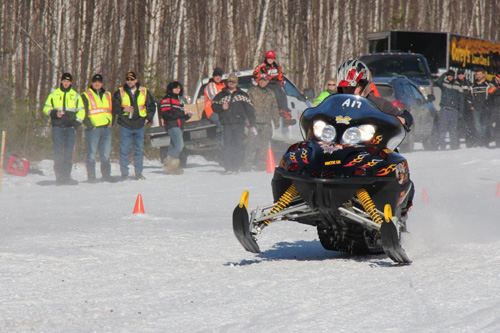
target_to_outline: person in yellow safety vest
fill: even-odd
[[[83,103],[79,95],[72,87],[72,75],[69,73],[64,73],[61,78],[60,87],[52,91],[47,98],[43,110],[44,114],[50,117],[52,128],[52,137],[54,152],[54,169],[56,177],[56,185],[77,185],[78,181],[71,178],[72,160],[75,142],[75,129],[79,127],[83,121],[84,115]]]
[[[114,183],[118,181],[111,176],[111,166],[110,162],[111,142],[112,110],[112,100],[111,93],[106,91],[103,87],[103,78],[101,74],[95,74],[92,78],[90,87],[85,91],[81,95],[85,110],[85,118],[83,122],[86,128],[85,132],[87,152],[86,163],[87,175],[89,183],[96,183],[96,170],[95,172],[97,150],[100,154],[102,180],[107,182]]]
[[[142,86],[138,81],[136,73],[132,72],[128,72],[125,77],[126,83],[115,92],[113,96],[113,114],[119,118],[117,122],[120,127],[120,168],[122,179],[124,180],[128,179],[128,174],[129,158],[132,142],[134,147],[134,158],[135,180],[144,180],[143,171],[143,152],[145,124],[152,121],[156,108],[155,102],[151,94],[146,87]]]

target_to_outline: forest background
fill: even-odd
[[[266,50],[274,50],[284,71],[301,89],[312,88],[319,94],[328,78],[334,76],[337,66],[344,60],[360,56],[366,52],[366,33],[391,29],[450,32],[483,39],[500,40],[500,1],[488,0],[292,0],[286,1],[270,0],[52,0],[0,0],[0,129],[7,132],[7,151],[34,160],[52,157],[52,151],[47,119],[42,112],[44,102],[51,90],[57,88],[62,72],[72,72],[74,89],[81,92],[88,87],[93,73],[103,74],[106,89],[113,92],[123,83],[125,73],[130,70],[137,72],[141,82],[153,92],[155,98],[162,98],[167,82],[175,79],[183,83],[189,95],[199,78],[210,76],[214,67],[222,67],[226,72],[253,68],[261,62]],[[77,160],[83,161],[84,148],[81,129],[77,137]],[[157,154],[151,149],[146,151],[146,157],[155,158]],[[117,128],[114,128],[114,151],[116,155]]]

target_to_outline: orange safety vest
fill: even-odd
[[[222,82],[218,83],[214,82],[209,82],[211,83],[208,83],[204,90],[204,110],[207,117],[208,119],[213,114],[212,103],[213,98],[224,88],[227,86]]]
[[[83,93],[86,97],[89,102],[87,115],[93,125],[96,127],[112,124],[112,104],[111,95],[109,92],[105,92],[102,100],[92,89],[88,89]]]

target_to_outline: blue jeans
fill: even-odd
[[[484,138],[486,133],[485,117],[486,111],[484,110],[480,110],[474,109],[473,111],[472,109],[472,114],[474,123],[475,133],[476,139],[480,139],[480,140]]]
[[[122,176],[128,176],[129,157],[131,149],[131,145],[133,142],[134,157],[134,161],[135,175],[141,175],[143,170],[143,153],[144,137],[145,127],[138,129],[130,129],[120,125],[120,168]]]
[[[56,175],[56,179],[61,180],[65,180],[70,178],[72,163],[73,152],[75,143],[75,129],[72,127],[68,127],[52,126],[52,137],[54,152],[54,170]]]
[[[209,119],[210,122],[216,125],[217,129],[221,130],[221,124],[219,114],[213,112]]]
[[[183,132],[181,128],[177,127],[175,127],[168,129],[167,132],[171,140],[170,141],[170,145],[168,149],[168,153],[167,156],[169,156],[173,158],[174,159],[178,159],[179,156],[183,149],[184,145],[183,136]]]
[[[450,140],[450,147],[451,149],[455,148],[459,146],[459,140],[457,134],[458,114],[458,110],[449,108],[441,108],[439,116],[439,129],[440,133],[439,136],[439,144],[442,150],[446,149],[446,144],[445,140],[447,132],[449,132]]]
[[[106,127],[104,128],[96,128],[92,130],[85,130],[86,141],[87,151],[86,164],[95,164],[97,153],[99,149],[101,164],[110,164],[111,140],[111,127]]]
[[[244,149],[243,142],[244,138],[245,124],[232,124],[228,125],[224,125],[223,130],[223,135],[225,144],[223,148],[224,163],[224,167],[226,171],[239,171],[243,163],[244,153]]]

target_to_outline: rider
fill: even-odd
[[[392,115],[397,116],[407,132],[409,129],[413,123],[413,117],[408,111],[397,107],[387,100],[381,97],[377,97],[372,93],[371,88],[372,79],[370,71],[366,64],[358,60],[348,60],[341,65],[338,69],[337,75],[338,83],[338,92],[341,93],[352,94],[364,97],[370,101],[380,110],[385,113]],[[414,188],[413,183],[408,197],[408,201],[407,206],[402,209],[402,215],[406,214],[411,207],[414,194]]]
[[[338,85],[338,92],[358,95],[366,98],[372,102],[380,110],[385,113],[393,115],[398,117],[407,131],[413,123],[413,116],[406,110],[398,108],[387,100],[381,97],[377,97],[371,90],[372,79],[370,71],[366,64],[358,60],[348,60],[341,65],[338,69],[337,77],[339,81]]]

